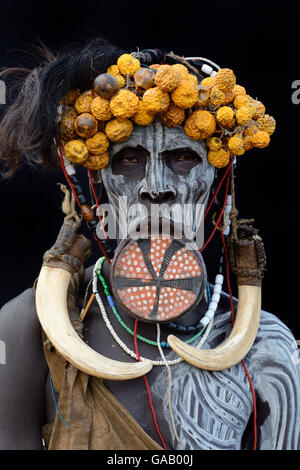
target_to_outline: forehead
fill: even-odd
[[[146,126],[135,126],[130,138],[126,142],[111,144],[110,151],[111,157],[124,148],[129,147],[135,147],[142,146],[151,154],[158,154],[168,150],[173,150],[181,148],[189,148],[201,155],[205,155],[207,147],[203,141],[195,141],[189,138],[184,131],[183,127],[169,128],[163,125],[158,120]]]

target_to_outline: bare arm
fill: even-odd
[[[262,318],[258,337],[251,351],[251,358],[250,363],[251,373],[258,396],[258,428],[259,446],[260,450],[300,450],[300,361],[295,339],[289,329],[275,316],[264,312]]]
[[[42,445],[41,438],[41,427],[45,421],[44,410],[45,382],[48,369],[44,356],[42,346],[41,330],[35,310],[34,294],[33,289],[29,289],[5,305],[0,311],[0,337],[2,348],[2,359],[0,363],[0,449],[41,449]]]

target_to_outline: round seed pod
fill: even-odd
[[[131,77],[132,77],[137,70],[139,70],[140,66],[140,61],[132,56],[131,54],[122,54],[118,59],[117,61],[117,65],[120,71],[123,75],[127,75],[128,72]]]
[[[223,106],[218,109],[216,116],[217,121],[223,126],[228,127],[232,125],[232,121],[234,124],[234,112],[232,108],[228,106]]]
[[[67,94],[62,100],[62,105],[74,105],[75,102],[80,95],[80,90],[78,89],[72,89],[74,90],[70,90]]]
[[[75,121],[77,117],[77,114],[74,108],[70,106],[64,106],[63,111],[60,122],[60,132],[63,139],[72,139],[74,138],[76,134],[75,129]]]
[[[207,145],[211,151],[215,151],[219,150],[222,146],[222,142],[220,138],[216,137],[210,137],[206,142]]]
[[[257,121],[261,127],[261,130],[263,130],[267,132],[270,136],[274,133],[276,126],[276,120],[271,116],[267,114],[257,120]]]
[[[171,66],[171,67],[177,71],[179,73],[180,79],[185,77],[186,78],[187,78],[189,74],[189,70],[188,69],[185,65],[178,63]]]
[[[205,87],[209,87],[209,88],[214,86],[216,83],[216,78],[214,77],[208,77],[204,78],[201,82],[201,85]]]
[[[118,91],[119,87],[118,81],[114,75],[107,73],[103,73],[96,77],[94,81],[94,89],[99,96],[103,98],[108,99],[110,98]]]
[[[148,125],[152,122],[153,122],[155,116],[154,113],[149,113],[145,107],[144,102],[141,100],[139,103],[139,109],[137,113],[132,117],[133,121],[138,125],[143,126]]]
[[[133,124],[131,120],[127,119],[121,119],[115,118],[108,122],[105,127],[105,132],[110,141],[115,142],[123,142],[127,140],[130,136],[133,130]]]
[[[83,166],[91,170],[99,170],[107,166],[109,162],[109,153],[110,152],[106,151],[104,152],[99,154],[95,154],[89,155],[88,159],[84,162]]]
[[[114,77],[117,79],[118,83],[118,87],[119,89],[125,87],[126,83],[125,78],[124,79],[123,75],[119,74]]]
[[[104,152],[108,149],[109,145],[109,142],[106,135],[102,132],[98,132],[92,137],[87,139],[85,143],[90,154],[100,154]]]
[[[259,131],[254,135],[252,137],[252,143],[254,147],[260,148],[264,148],[268,146],[270,142],[270,135],[265,131]]]
[[[224,68],[219,70],[216,76],[216,84],[219,89],[225,92],[229,90],[233,89],[236,84],[236,78],[232,70],[228,68]]]
[[[185,118],[185,111],[181,108],[180,108],[173,103],[171,103],[167,111],[159,114],[159,118],[162,123],[166,126],[171,128],[174,127],[180,126],[183,122]]]
[[[182,78],[179,85],[172,93],[172,99],[175,104],[182,109],[186,109],[195,105],[198,99],[198,91],[197,80],[193,75],[189,74],[187,78]]]
[[[232,155],[236,155],[239,156],[244,154],[245,150],[242,136],[241,136],[237,134],[233,136],[228,139],[228,147]]]
[[[64,153],[66,158],[70,161],[75,163],[80,164],[84,163],[87,159],[89,155],[88,150],[84,142],[80,141],[82,140],[72,140],[68,142],[64,145]]]
[[[170,102],[170,98],[168,93],[164,92],[157,87],[156,87],[146,90],[143,96],[142,100],[146,110],[147,108],[148,112],[154,113],[163,112],[167,110],[169,106]]]
[[[200,90],[197,101],[195,104],[196,107],[204,107],[207,105],[209,98],[209,90]]]
[[[80,137],[85,138],[89,138],[91,137],[97,132],[98,128],[98,123],[95,117],[88,113],[85,113],[78,116],[75,121],[75,128],[76,132]]]
[[[203,110],[196,110],[188,117],[185,123],[184,129],[187,135],[194,140],[200,140],[205,139],[211,136],[215,132],[216,128],[216,122],[214,117],[209,111]]]
[[[84,93],[77,98],[75,102],[75,107],[76,111],[80,114],[85,113],[89,113],[90,111],[91,103],[93,99],[93,98],[90,94]]]
[[[230,157],[230,152],[224,148],[221,148],[217,150],[210,150],[207,157],[210,164],[211,164],[217,168],[222,168],[229,164]]]
[[[91,104],[91,112],[96,119],[103,121],[107,121],[113,117],[112,113],[110,109],[110,104],[109,100],[106,99],[99,96],[95,97],[97,98],[94,98]]]
[[[155,85],[154,78],[155,80],[155,74],[152,70],[142,67],[134,74],[134,79],[135,87],[137,88],[148,89],[154,87]]]
[[[235,97],[236,97],[240,95],[244,95],[245,97],[246,93],[246,89],[238,84],[234,86],[233,91]]]
[[[254,103],[256,107],[256,111],[254,115],[253,114],[253,119],[256,120],[263,117],[265,113],[265,107],[261,101],[255,100]]]
[[[115,64],[107,68],[106,73],[109,74],[110,74],[116,77],[116,76],[120,74],[120,71],[117,65]]]
[[[131,117],[137,113],[139,109],[139,99],[137,95],[130,91],[126,89],[122,89],[110,100],[110,109],[114,116],[124,119]]]
[[[252,116],[252,113],[250,108],[248,107],[250,106],[243,106],[236,110],[236,120],[239,125],[243,125],[247,123],[251,120]]]
[[[170,92],[174,90],[179,85],[180,81],[180,75],[178,71],[173,67],[169,65],[161,65],[155,76],[155,83],[158,88],[165,92]]]
[[[220,106],[224,103],[225,99],[225,93],[219,89],[215,86],[211,89],[210,93],[210,97],[209,102],[214,106]]]

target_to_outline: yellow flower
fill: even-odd
[[[110,100],[110,109],[114,116],[124,119],[128,118],[132,116],[138,112],[139,106],[139,98],[132,92],[126,89],[122,89]]]
[[[119,57],[117,61],[117,65],[120,71],[125,76],[128,72],[130,76],[133,76],[136,71],[139,70],[140,66],[140,61],[132,56],[131,54],[124,54]]]
[[[115,142],[123,142],[127,140],[130,136],[132,132],[133,128],[133,124],[131,120],[127,119],[121,119],[115,118],[108,122],[105,127],[105,132],[110,141]]]

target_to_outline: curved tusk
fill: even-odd
[[[125,380],[137,378],[145,374],[151,370],[152,364],[149,360],[136,363],[121,362],[107,358],[96,352],[85,343],[77,334],[73,328],[69,318],[67,306],[67,293],[71,275],[68,271],[55,267],[43,266],[39,275],[36,292],[36,306],[38,317],[43,329],[50,341],[61,355],[69,362],[77,368],[87,374],[109,380]]]
[[[224,342],[214,349],[210,350],[201,350],[191,346],[187,345],[173,335],[168,336],[167,340],[171,348],[181,357],[187,362],[200,369],[216,371],[227,369],[237,364],[246,356],[254,341],[259,327],[261,307],[261,286],[247,285],[239,285],[238,290],[238,307],[235,322],[231,332],[228,338]]]

